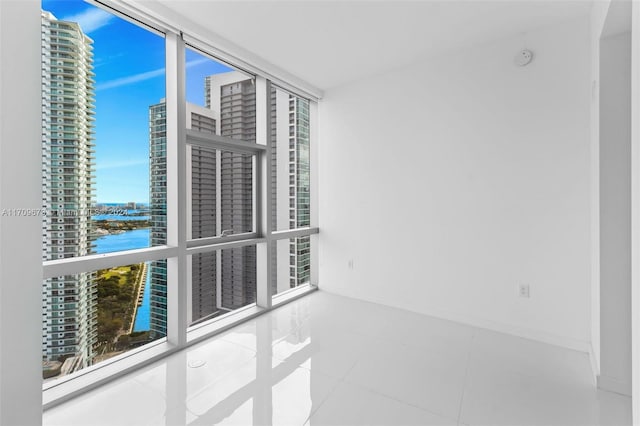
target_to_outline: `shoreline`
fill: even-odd
[[[95,227],[92,233],[97,237],[122,234],[126,232],[145,229],[150,229],[151,223],[149,219],[135,220],[136,219],[114,220],[110,220],[98,220],[92,221]]]
[[[142,267],[137,278],[138,281],[137,286],[137,293],[133,300],[134,305],[131,319],[129,329],[127,334],[131,334],[135,325],[135,322],[138,310],[142,303],[146,282],[146,278],[148,271],[148,266],[147,262],[141,262]]]
[[[127,232],[139,230],[150,229],[150,227],[137,227],[139,228],[129,229],[124,229],[112,228],[108,229],[102,228],[97,228],[94,232],[95,236],[98,238],[106,236],[123,234]]]

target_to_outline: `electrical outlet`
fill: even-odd
[[[525,298],[529,298],[530,296],[530,288],[529,284],[520,284],[519,287],[519,296]]]

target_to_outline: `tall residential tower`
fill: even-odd
[[[272,166],[275,176],[271,175],[272,185],[272,213],[275,221],[274,228],[279,230],[300,228],[310,226],[310,214],[309,121],[309,101],[286,92],[286,91],[274,88],[271,93],[272,123]],[[310,237],[302,237],[289,240],[288,246],[277,244],[277,258],[290,260],[286,262],[279,262],[277,266],[277,287],[273,293],[278,293],[308,282],[310,278]]]
[[[220,216],[218,212],[216,192],[216,170],[218,170],[216,151],[195,147],[189,147],[192,190],[190,196],[192,207],[191,224],[192,238],[215,236],[218,228],[217,221]],[[164,101],[149,107],[150,139],[150,202],[151,246],[166,245],[167,222],[166,217],[167,194],[166,189],[166,105]],[[216,292],[217,273],[216,252],[193,255],[190,260],[193,285],[191,285],[193,318],[202,318],[217,313]],[[151,316],[150,327],[154,337],[166,336],[167,296],[167,260],[158,260],[150,263],[150,289],[151,295],[150,312]],[[188,103],[186,111],[188,127],[201,132],[216,133],[217,116],[214,111]]]
[[[252,232],[254,219],[254,160],[252,155],[188,145],[187,149],[188,209],[188,238],[202,238]],[[274,88],[272,92],[271,141],[272,164],[271,187],[273,227],[283,229],[309,226],[309,102]],[[255,245],[196,254],[190,257],[188,263],[191,270],[189,288],[191,302],[190,323],[202,321],[255,302],[256,298],[256,250]],[[187,126],[192,129],[250,142],[256,142],[256,94],[254,80],[238,72],[226,72],[205,77],[205,107],[186,103]],[[151,157],[150,194],[152,227],[151,232],[152,245],[166,244],[166,162],[165,103],[150,106],[150,147]],[[309,278],[309,237],[290,240],[289,246],[278,245],[272,256],[272,281],[274,294],[307,282]],[[151,328],[156,336],[166,335],[166,261],[155,261],[151,268]],[[277,259],[290,259],[279,272]]]
[[[43,261],[86,255],[92,253],[90,212],[93,204],[95,171],[94,148],[94,85],[92,40],[84,34],[77,23],[57,20],[50,12],[43,12],[41,28],[42,36],[42,112],[43,209],[48,213],[43,217]],[[97,334],[96,286],[92,272],[52,278],[43,283],[43,337],[42,355],[44,361],[72,357],[69,371],[92,364]]]
[[[166,187],[167,182],[166,175],[167,170],[166,153],[166,106],[165,101],[149,107],[150,177],[149,176],[150,188],[149,203],[150,213],[150,246],[166,245],[167,222],[166,217],[166,204],[167,200]],[[165,336],[167,331],[166,317],[167,313],[167,260],[162,260],[151,261],[149,270],[150,278],[150,328],[154,338]]]

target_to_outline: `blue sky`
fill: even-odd
[[[148,108],[165,97],[165,55],[164,38],[86,3],[81,0],[42,0],[42,9],[54,13],[57,19],[78,22],[85,33],[94,40],[94,69],[96,84],[95,118],[97,202],[106,203],[134,201],[148,203],[149,159]],[[188,50],[186,55],[187,69],[187,101],[204,106],[204,76],[229,71],[225,66]]]

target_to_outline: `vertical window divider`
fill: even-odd
[[[186,212],[186,237],[188,242],[192,238],[193,222],[192,224],[193,210],[192,208],[193,204],[192,193],[191,189],[192,185],[192,146],[187,143],[185,147],[186,158],[185,171],[185,183],[188,190],[186,192],[186,202],[185,206]],[[188,322],[192,319],[192,303],[189,303],[193,296],[192,287],[193,279],[192,274],[188,272],[192,270],[192,256],[186,256],[187,280],[185,283],[186,287],[186,299],[187,301],[186,312]],[[187,125],[191,127],[189,122],[187,121]]]
[[[187,310],[187,253],[186,249],[187,233],[187,212],[185,208],[187,193],[186,164],[186,113],[185,90],[185,44],[180,33],[166,32],[166,82],[167,182],[167,244],[178,248],[177,257],[167,259],[167,339],[170,344],[181,347],[186,344],[186,335],[188,323]]]
[[[270,188],[271,164],[271,121],[270,98],[271,82],[263,77],[256,77],[256,143],[267,147],[266,151],[258,154],[256,158],[256,183],[254,187],[258,191],[256,199],[256,229],[258,236],[266,238],[265,242],[256,245],[256,270],[257,286],[256,303],[259,307],[270,309],[272,305],[272,245],[268,238],[272,231],[271,192]]]
[[[317,137],[318,133],[318,106],[317,102],[310,102],[309,109],[309,126],[310,130],[309,139],[310,184],[310,226],[317,229],[319,224],[318,177],[318,171],[317,162],[319,146]],[[319,247],[319,236],[317,233],[310,236],[310,284],[317,288],[319,281],[319,260],[320,256]]]

